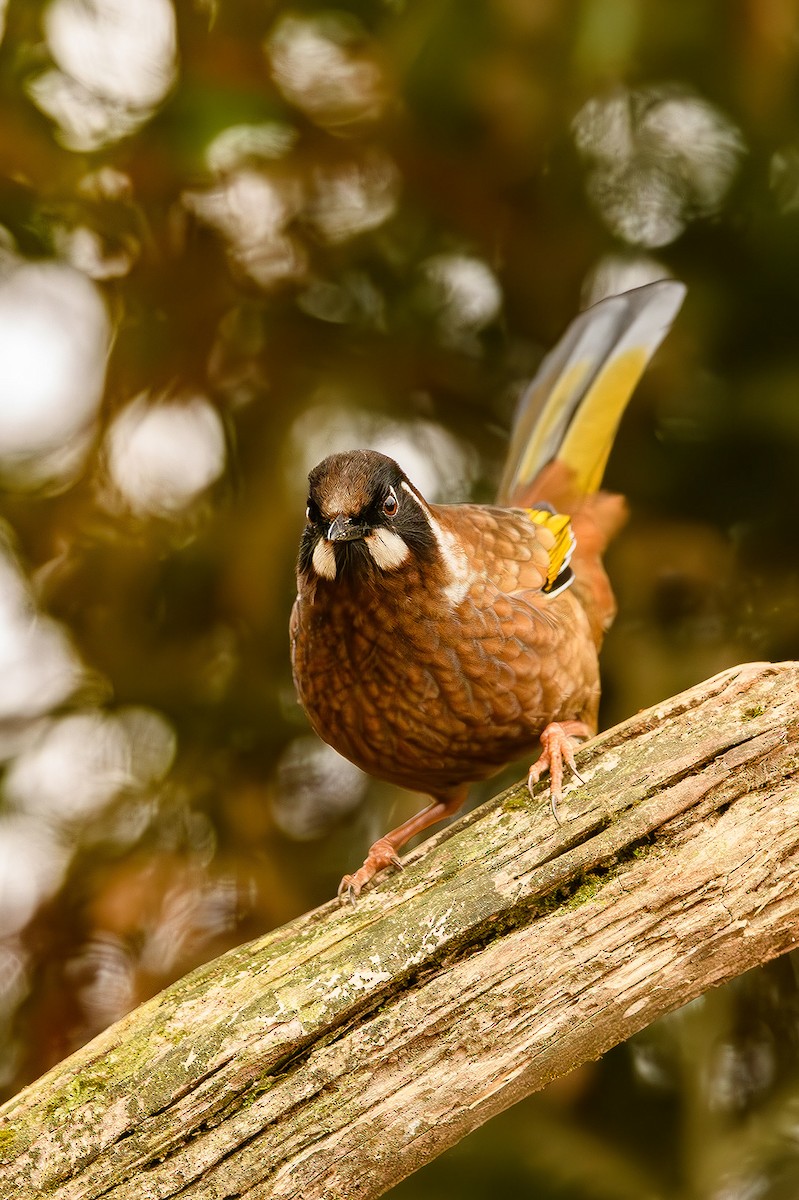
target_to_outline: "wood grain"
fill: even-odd
[[[799,927],[799,663],[740,666],[635,717],[592,741],[577,757],[586,784],[567,785],[560,827],[552,821],[543,784],[534,803],[522,788],[510,789],[412,853],[405,872],[385,879],[353,909],[330,904],[199,969],[126,1017],[0,1109],[0,1198],[49,1196],[62,1200],[192,1200],[375,1197],[506,1106],[607,1049],[709,988],[794,947]]]

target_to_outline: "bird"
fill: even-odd
[[[521,396],[495,504],[430,504],[394,459],[372,449],[330,454],[309,473],[306,518],[297,561],[297,595],[289,622],[293,675],[300,702],[319,737],[370,775],[430,797],[427,806],[373,843],[361,867],[342,878],[337,895],[352,902],[384,867],[402,867],[399,851],[412,837],[460,810],[473,783],[491,776],[508,764],[541,751],[527,774],[530,791],[548,769],[553,816],[557,819],[565,769],[578,777],[574,746],[596,734],[600,693],[598,654],[617,607],[601,554],[627,518],[626,500],[600,488],[621,416],[648,362],[670,328],[685,296],[684,284],[666,278],[602,299],[576,317]]]

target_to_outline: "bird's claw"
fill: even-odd
[[[531,795],[534,787],[547,769],[550,773],[550,803],[552,814],[557,824],[562,824],[558,815],[557,806],[562,798],[562,786],[564,763],[572,774],[582,785],[586,782],[577,769],[571,735],[562,724],[555,722],[546,726],[539,737],[543,748],[539,758],[529,769],[527,783]]]
[[[392,843],[386,838],[381,838],[372,845],[361,868],[352,874],[343,877],[337,891],[337,896],[342,903],[348,902],[354,907],[357,898],[363,889],[379,871],[391,865],[402,871],[403,865]]]
[[[355,882],[354,875],[344,875],[337,890],[337,896],[341,904],[349,902],[351,906],[355,907],[356,898],[360,891],[360,887]]]

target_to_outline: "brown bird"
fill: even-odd
[[[291,619],[292,661],[297,692],[316,732],[339,752],[373,776],[431,796],[430,805],[373,844],[362,867],[343,878],[338,893],[353,899],[382,867],[401,865],[397,851],[413,836],[461,808],[471,782],[491,776],[509,762],[544,748],[527,776],[530,788],[548,768],[553,811],[560,796],[564,763],[576,774],[572,741],[596,733],[599,696],[598,650],[615,613],[615,600],[600,557],[627,514],[622,497],[598,491],[618,424],[634,387],[678,311],[686,289],[679,282],[662,280],[602,301],[576,318],[522,397],[496,505],[430,505],[392,459],[368,449],[330,455],[310,472],[307,517],[298,559],[298,593]]]

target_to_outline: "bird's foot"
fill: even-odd
[[[585,782],[578,772],[575,761],[572,738],[586,738],[592,736],[592,730],[583,722],[575,721],[549,723],[539,736],[543,748],[539,759],[529,768],[527,784],[531,794],[535,785],[547,769],[550,773],[550,790],[551,810],[556,822],[561,824],[556,807],[562,798],[562,789],[564,762],[570,771],[581,783]]]
[[[402,870],[402,864],[395,847],[388,838],[384,837],[375,842],[371,847],[361,868],[351,875],[344,875],[339,886],[337,894],[341,902],[349,901],[353,905],[363,889],[379,871],[388,866],[393,866]]]

